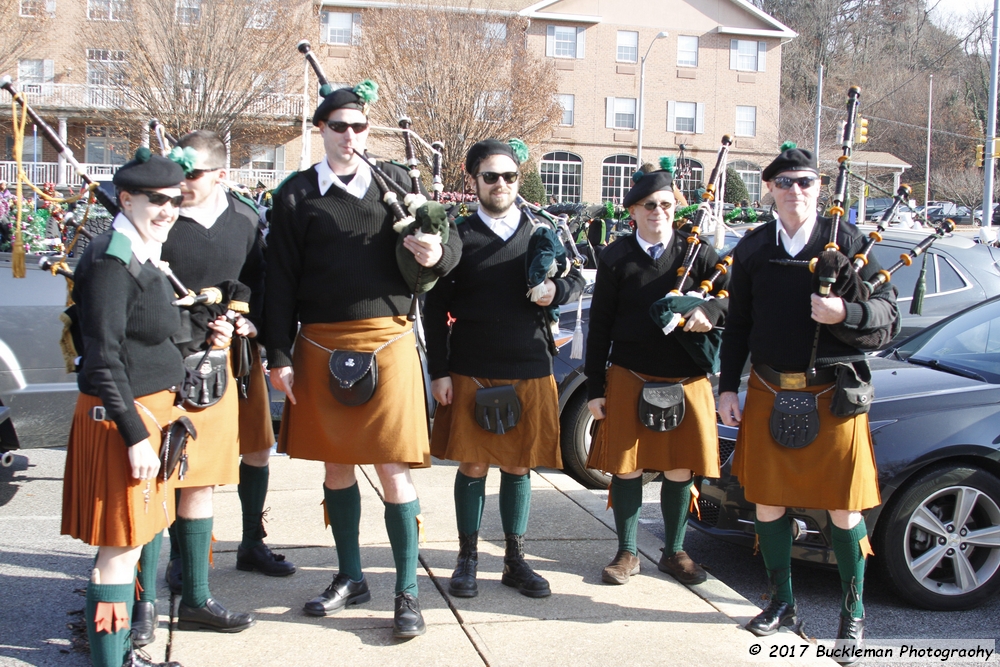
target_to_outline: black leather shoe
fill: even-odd
[[[403,592],[396,595],[394,605],[393,638],[410,638],[422,635],[426,632],[426,628],[417,599],[408,593]]]
[[[155,630],[157,623],[157,617],[154,603],[146,601],[137,601],[133,603],[131,622],[132,639],[134,646],[139,647],[145,646],[153,642],[155,638]]]
[[[790,627],[796,632],[801,632],[801,621],[798,619],[796,605],[780,601],[772,597],[768,606],[744,627],[758,637],[773,635],[782,627]]]
[[[456,566],[449,584],[449,593],[455,597],[472,598],[478,595],[477,575],[478,561],[478,531],[469,535],[459,534],[460,548]]]
[[[121,667],[183,667],[178,663],[173,661],[161,663],[153,661],[147,653],[133,646],[126,655]]]
[[[273,553],[263,542],[250,549],[245,549],[242,545],[238,547],[236,566],[238,570],[247,571],[258,571],[268,576],[281,577],[296,573],[296,567],[291,562],[286,560],[284,555]]]
[[[255,624],[255,619],[251,614],[230,612],[223,607],[219,602],[212,598],[208,598],[204,606],[200,608],[189,607],[182,601],[179,606],[177,626],[178,630],[211,630],[224,633],[238,633]]]
[[[349,605],[364,603],[370,601],[371,595],[365,578],[358,582],[353,582],[348,575],[339,572],[334,578],[331,584],[317,597],[307,602],[304,606],[304,611],[308,614],[314,616],[322,616],[338,612]]]
[[[842,665],[853,665],[859,662],[862,658],[864,646],[864,631],[865,619],[841,616],[835,649],[834,660]]]
[[[545,579],[533,571],[524,559],[523,547],[524,543],[524,535],[505,534],[506,550],[504,558],[504,567],[501,582],[504,585],[515,588],[523,595],[534,598],[546,597],[552,594],[549,585]]]
[[[180,558],[169,560],[165,575],[166,582],[171,592],[176,595],[182,594],[182,562]]]

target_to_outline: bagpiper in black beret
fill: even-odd
[[[662,157],[660,161],[661,169],[646,173],[641,170],[636,171],[632,177],[634,185],[626,194],[622,201],[622,206],[628,208],[655,192],[662,191],[668,191],[673,192],[673,178],[675,167],[675,160],[670,157]]]
[[[762,180],[771,181],[775,177],[786,171],[809,171],[819,174],[816,158],[812,151],[798,148],[794,142],[784,142],[781,147],[781,153],[762,172]]]
[[[477,167],[482,160],[494,155],[504,155],[511,158],[518,167],[528,158],[528,148],[520,139],[512,139],[506,143],[493,139],[486,139],[476,143],[468,150],[466,161],[466,170],[469,175],[475,176]]]
[[[315,126],[319,126],[325,123],[330,114],[337,109],[356,109],[368,116],[369,105],[378,102],[378,85],[374,81],[366,80],[351,88],[343,88],[335,90],[325,96],[315,111],[312,121]]]
[[[185,178],[184,167],[165,157],[153,154],[147,147],[140,147],[136,152],[132,160],[126,163],[115,172],[112,181],[117,188],[127,191],[139,189],[151,189],[177,187]]]

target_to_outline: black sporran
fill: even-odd
[[[486,431],[500,435],[514,428],[517,424],[521,415],[521,405],[514,384],[477,389],[475,397],[475,417],[478,424]]]
[[[833,415],[840,418],[852,417],[868,413],[874,397],[874,389],[871,383],[871,371],[866,361],[861,361],[850,363],[836,364],[836,382],[830,408]]]
[[[665,432],[675,429],[683,420],[685,413],[685,399],[682,383],[658,382],[651,382],[647,381],[643,385],[639,395],[638,408],[638,416],[641,423],[651,430],[658,432]]]
[[[377,386],[378,370],[375,353],[369,353],[347,350],[333,350],[329,357],[330,383],[330,390],[335,399],[342,404],[348,406],[357,406],[366,403],[373,395]]]
[[[225,393],[228,383],[228,374],[227,370],[228,358],[227,351],[211,349],[203,353],[192,354],[184,359],[186,375],[182,389],[182,395],[186,406],[190,408],[207,408],[219,402]]]
[[[164,431],[159,457],[160,459],[162,479],[167,482],[179,465],[178,480],[184,480],[187,470],[187,456],[186,449],[188,438],[197,439],[197,432],[193,424],[187,416],[182,416],[169,424]]]
[[[780,391],[775,394],[769,425],[772,438],[779,444],[787,448],[798,449],[811,444],[819,434],[820,424],[816,395],[808,392],[788,391]]]

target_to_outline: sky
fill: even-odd
[[[927,0],[926,5],[929,9],[933,7],[932,16],[936,19],[947,21],[950,18],[963,18],[977,10],[982,10],[992,7],[994,4],[993,0]]]

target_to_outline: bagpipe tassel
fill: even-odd
[[[923,301],[926,293],[926,284],[927,258],[928,254],[924,252],[921,267],[915,287],[909,311],[911,315],[921,315]]]
[[[19,241],[15,241],[12,246],[12,269],[14,278],[26,278],[26,251],[24,243]]]
[[[680,323],[683,319],[683,316],[679,313],[672,313],[670,318],[662,328],[665,335],[669,335]]]
[[[527,296],[531,302],[535,303],[547,293],[547,288],[544,281],[527,290]]]
[[[572,339],[570,357],[572,359],[582,359],[584,351],[584,337],[582,329],[582,292],[578,302],[576,321]]]

